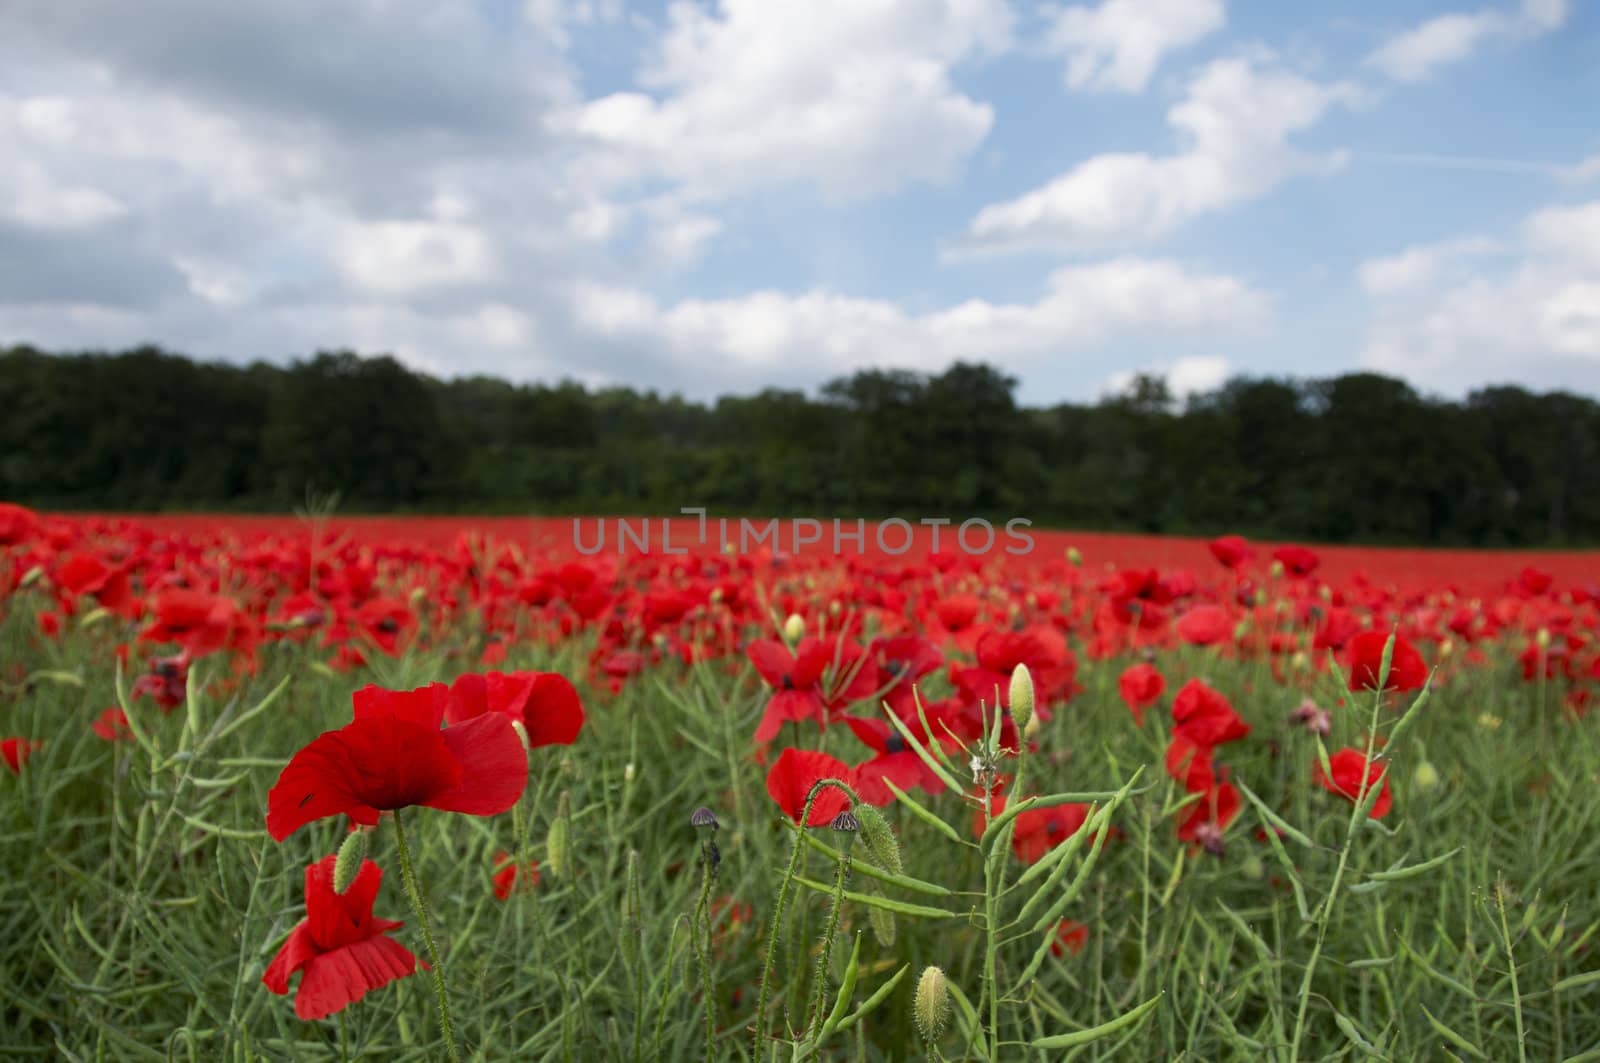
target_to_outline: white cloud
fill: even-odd
[[[8,173],[0,173],[0,213],[26,226],[44,229],[75,229],[92,227],[128,213],[126,206],[113,195],[91,185],[60,182],[35,163],[25,160]]]
[[[1045,45],[1047,51],[1066,57],[1065,81],[1070,88],[1095,91],[1142,92],[1165,55],[1190,46],[1225,26],[1226,14],[1222,0],[1105,0],[1096,7],[1072,6],[1055,11]]]
[[[1263,195],[1296,174],[1330,171],[1341,164],[1342,155],[1302,153],[1287,142],[1290,135],[1315,125],[1333,104],[1353,102],[1358,96],[1353,86],[1320,84],[1279,69],[1265,69],[1245,58],[1209,63],[1191,83],[1183,99],[1168,111],[1167,120],[1183,142],[1183,151],[1166,157],[1133,152],[1095,156],[1044,185],[1017,198],[984,207],[970,223],[962,249],[981,252],[1044,249],[1083,251],[1158,237],[1195,216]]]
[[[1389,295],[1431,283],[1447,262],[1467,257],[1488,254],[1498,249],[1498,244],[1486,238],[1472,237],[1440,243],[1408,247],[1397,255],[1366,261],[1359,267],[1359,277],[1362,288],[1371,295]]]
[[[1161,363],[1141,371],[1127,370],[1114,373],[1108,378],[1102,388],[1102,395],[1112,396],[1127,394],[1138,373],[1142,372],[1163,378],[1172,396],[1181,400],[1197,394],[1213,391],[1227,380],[1231,370],[1231,362],[1224,356],[1189,356],[1167,363]]]
[[[661,177],[681,184],[691,196],[714,198],[766,185],[808,181],[831,197],[842,198],[888,191],[906,182],[945,178],[980,144],[993,124],[993,109],[960,93],[949,80],[952,66],[1005,47],[1011,18],[1005,0],[910,0],[900,3],[860,0],[811,0],[803,5],[757,0],[722,0],[715,13],[695,3],[672,4],[669,27],[640,78],[648,92],[619,92],[569,110],[556,125],[603,149],[592,162],[595,179],[618,185]]]
[[[1502,273],[1479,273],[1461,281],[1427,285],[1381,303],[1361,360],[1366,367],[1392,372],[1452,392],[1461,392],[1464,383],[1497,380],[1591,390],[1600,368],[1600,202],[1547,208],[1529,216],[1522,228],[1518,258]]]
[[[355,286],[372,292],[405,295],[433,288],[472,284],[490,280],[494,271],[493,253],[487,235],[477,227],[455,222],[394,220],[378,222],[356,222],[345,225],[336,239],[332,254],[344,277]]]
[[[1441,67],[1462,61],[1474,54],[1486,41],[1496,38],[1517,40],[1554,31],[1564,23],[1568,13],[1567,0],[1525,0],[1518,10],[1485,9],[1470,13],[1450,13],[1433,18],[1390,38],[1369,55],[1367,62],[1395,80],[1411,82],[1425,80]]]
[[[686,300],[664,307],[638,290],[579,284],[572,294],[579,327],[601,337],[650,343],[695,366],[714,358],[727,370],[765,379],[776,373],[790,378],[869,364],[935,370],[960,357],[1011,364],[1055,355],[1134,335],[1211,333],[1236,334],[1257,330],[1271,316],[1268,297],[1230,276],[1192,272],[1172,261],[1124,258],[1098,264],[1059,269],[1050,277],[1043,297],[1032,303],[998,303],[976,299],[924,314],[910,314],[892,301],[844,296],[821,289],[797,295],[765,290],[735,299]]]

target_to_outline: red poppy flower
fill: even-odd
[[[1204,790],[1201,798],[1190,807],[1186,816],[1178,828],[1178,840],[1198,844],[1214,855],[1223,855],[1223,833],[1241,811],[1242,801],[1239,792],[1226,780]]]
[[[524,870],[505,850],[498,850],[494,856],[495,870],[492,877],[494,893],[497,899],[503,901],[509,898],[512,892],[519,887],[528,890],[537,888],[541,880],[539,865],[537,861],[529,861]]]
[[[787,816],[798,825],[804,811],[807,798],[813,786],[821,779],[837,779],[853,787],[856,781],[853,769],[838,759],[822,752],[785,748],[768,771],[766,782],[767,792]],[[806,826],[825,826],[839,813],[851,807],[848,797],[837,788],[827,787],[817,794]]]
[[[435,683],[406,693],[367,686],[353,694],[354,721],[339,730],[325,732],[294,755],[269,793],[268,832],[280,842],[302,826],[319,819],[342,814],[363,825],[376,825],[379,813],[416,805],[480,816],[496,815],[510,809],[524,792],[528,771],[527,755],[507,713],[492,712],[440,729],[450,692],[443,683]]]
[[[1212,748],[1194,744],[1180,735],[1173,734],[1165,756],[1165,768],[1170,777],[1179,782],[1187,793],[1204,792],[1213,786],[1215,778],[1212,765]]]
[[[227,646],[236,630],[244,626],[244,620],[232,599],[183,588],[161,591],[155,598],[152,609],[155,615],[155,623],[141,634],[141,639],[152,642],[174,642],[180,644],[189,658],[204,656]]]
[[[1320,565],[1320,558],[1316,553],[1305,547],[1296,545],[1288,545],[1279,548],[1273,552],[1273,558],[1281,564],[1286,572],[1295,577],[1304,577],[1309,575]]]
[[[1028,864],[1034,864],[1056,846],[1065,842],[1083,828],[1093,808],[1089,804],[1071,803],[1023,812],[1016,817],[1011,847],[1019,859]]]
[[[1133,715],[1138,725],[1142,727],[1145,710],[1159,699],[1166,689],[1165,679],[1152,664],[1142,663],[1128,667],[1119,678],[1119,694]]]
[[[1177,623],[1176,630],[1180,639],[1189,645],[1211,646],[1229,639],[1232,633],[1233,625],[1226,611],[1216,605],[1198,605],[1184,613]]]
[[[746,655],[773,692],[755,734],[755,742],[763,745],[775,739],[784,722],[813,719],[824,723],[825,704],[821,687],[823,675],[833,658],[829,645],[818,639],[808,638],[802,640],[793,654],[780,640],[768,639],[751,642]]]
[[[42,747],[42,742],[21,737],[0,738],[0,758],[13,773],[20,775],[22,767],[33,753]]]
[[[9,503],[0,502],[0,547],[17,545],[34,537],[41,529],[41,522],[37,513],[24,507]]]
[[[189,664],[189,660],[186,652],[175,656],[152,658],[148,663],[149,670],[135,679],[131,687],[131,697],[136,698],[148,695],[153,698],[165,715],[184,702],[186,696]]]
[[[1071,694],[1076,671],[1076,662],[1061,632],[1048,625],[1035,625],[1022,631],[990,630],[979,639],[976,648],[977,665],[973,667],[953,667],[951,678],[968,703],[1009,708],[1010,677],[1018,664],[1026,664],[1034,680],[1036,695],[1035,709],[1043,722],[1050,719],[1048,704]]]
[[[93,732],[102,739],[108,741],[132,741],[134,737],[126,715],[120,707],[113,706],[104,710],[100,716],[91,726]]]
[[[1209,549],[1214,558],[1226,568],[1236,570],[1249,560],[1253,553],[1246,539],[1236,535],[1225,535],[1211,541]]]
[[[411,952],[385,934],[402,926],[402,922],[375,918],[371,913],[382,879],[382,868],[367,859],[344,894],[334,892],[333,879],[336,855],[329,855],[306,869],[305,882],[306,919],[294,928],[263,975],[262,982],[274,994],[287,995],[289,978],[298,971],[301,977],[295,1000],[295,1014],[304,1021],[317,1020],[338,1012],[370,991],[415,972],[419,961]]]
[[[1199,679],[1191,679],[1176,695],[1173,702],[1174,734],[1196,745],[1211,747],[1243,738],[1249,734],[1251,729],[1234,711],[1228,699]]]
[[[864,802],[877,806],[887,805],[894,798],[884,783],[885,778],[903,792],[919,787],[929,793],[939,793],[947,788],[888,720],[847,716],[844,721],[853,733],[877,755],[854,768],[858,791]],[[914,734],[918,734],[925,744],[932,745],[932,740],[922,729],[920,719],[906,720]]]
[[[1384,649],[1389,637],[1387,632],[1369,629],[1349,639],[1346,650],[1350,689],[1357,691],[1374,689],[1378,683]],[[1396,635],[1385,690],[1403,692],[1420,689],[1428,678],[1428,669],[1418,650],[1405,637]]]
[[[585,721],[585,713],[576,689],[565,676],[548,672],[521,672],[508,675],[496,671],[486,675],[472,674],[461,675],[451,686],[444,717],[447,723],[455,724],[481,716],[487,712],[505,713],[523,725],[529,746],[570,745],[577,739]]]
[[[913,688],[920,679],[938,669],[944,663],[944,656],[935,644],[919,635],[902,635],[890,638],[880,638],[872,644],[872,653],[878,665],[880,687],[886,688],[881,696],[903,719],[908,712],[915,715]]]
[[[1315,782],[1325,789],[1355,803],[1363,785],[1363,776],[1368,787],[1379,785],[1381,789],[1370,811],[1370,818],[1382,819],[1391,808],[1391,795],[1386,766],[1378,762],[1368,763],[1363,752],[1352,748],[1345,748],[1329,756],[1330,778],[1318,763],[1315,770]]]

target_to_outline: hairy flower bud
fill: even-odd
[[[901,874],[903,867],[900,846],[887,819],[875,807],[863,805],[854,811],[871,861],[883,870],[895,874]]]
[[[339,848],[335,862],[333,884],[335,893],[342,894],[347,890],[356,877],[365,860],[368,847],[367,830],[358,829],[349,833]]]
[[[949,990],[945,974],[940,967],[930,965],[923,970],[916,987],[913,1014],[918,1031],[925,1042],[930,1043],[937,1041],[942,1035],[948,1022],[951,1008]]]
[[[563,877],[568,869],[570,850],[569,834],[570,830],[570,800],[568,792],[563,792],[559,801],[557,814],[550,826],[546,841],[546,865],[553,876]]]
[[[783,636],[786,642],[792,645],[797,643],[805,636],[805,622],[803,617],[796,613],[790,613],[784,622],[783,629]]]
[[[1025,729],[1033,718],[1035,706],[1035,691],[1031,674],[1026,664],[1018,663],[1015,667],[1010,678],[1009,691],[1009,705],[1013,720],[1019,729]]]

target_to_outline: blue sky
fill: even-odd
[[[1600,5],[1590,0],[1501,0],[1485,3],[1126,0],[1046,4],[1001,0],[683,0],[671,4],[589,0],[212,3],[19,0],[0,11],[0,341],[69,349],[157,342],[203,358],[283,360],[334,347],[391,353],[429,373],[631,384],[705,397],[772,386],[809,388],[865,365],[937,370],[957,358],[990,361],[1018,377],[1027,402],[1094,399],[1141,371],[1164,372],[1179,393],[1213,386],[1231,374],[1322,375],[1365,367],[1404,377],[1429,394],[1458,395],[1492,382],[1600,393]]]

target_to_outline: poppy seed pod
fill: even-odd
[[[702,806],[695,809],[690,818],[691,826],[700,829],[708,828],[713,832],[719,829],[720,824],[716,816],[709,808]]]
[[[838,813],[830,823],[830,830],[852,836],[861,830],[859,818],[851,810],[847,809]]]
[[[945,974],[940,967],[930,965],[924,969],[918,981],[915,993],[913,1015],[919,1033],[926,1043],[936,1042],[943,1034],[950,1015],[950,994]]]
[[[333,888],[336,895],[345,893],[361,868],[365,860],[368,847],[367,831],[360,829],[350,832],[338,850],[333,873]]]

